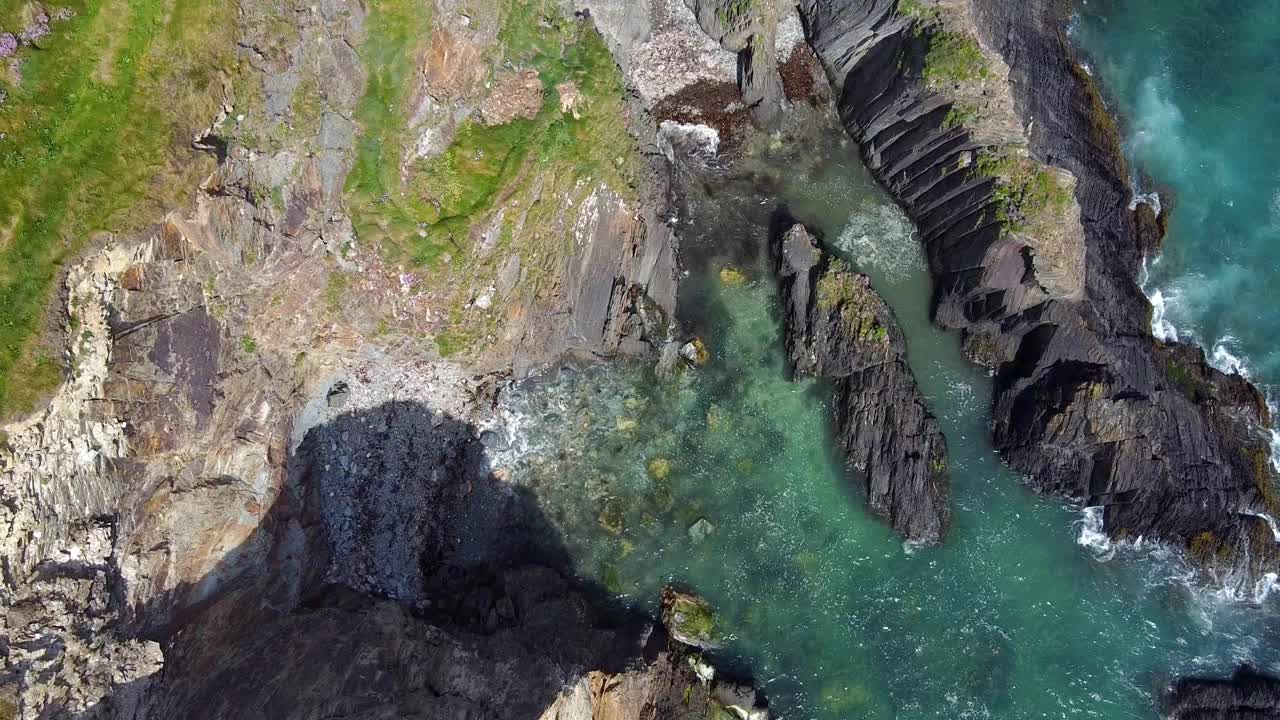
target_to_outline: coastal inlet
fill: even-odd
[[[702,333],[712,358],[706,366],[664,379],[647,366],[570,369],[505,391],[498,418],[485,436],[495,468],[534,493],[567,538],[580,572],[634,603],[649,604],[670,581],[706,596],[715,610],[722,658],[751,668],[779,718],[1152,718],[1169,674],[1232,666],[1245,658],[1268,668],[1280,663],[1275,626],[1256,610],[1188,586],[1189,570],[1157,549],[1111,548],[1069,508],[1031,493],[1000,461],[988,442],[989,377],[962,357],[958,341],[929,324],[928,278],[910,225],[871,179],[836,129],[811,119],[774,142],[763,141],[729,172],[686,167],[691,219],[685,233],[688,255],[701,263],[684,282],[685,319]],[[954,506],[952,532],[940,549],[916,548],[866,512],[858,478],[843,468],[831,440],[828,389],[814,382],[789,380],[766,241],[771,214],[783,205],[872,281],[893,307],[907,337],[910,363],[949,443]]]

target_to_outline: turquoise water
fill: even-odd
[[[1280,4],[1267,0],[1241,0],[1227,4],[1187,0],[1093,0],[1081,4],[1072,32],[1113,105],[1124,119],[1125,150],[1139,173],[1138,186],[1144,192],[1162,190],[1173,211],[1163,254],[1151,267],[1146,286],[1156,305],[1158,332],[1201,343],[1221,368],[1241,370],[1265,386],[1273,401],[1280,397],[1280,347],[1275,342],[1280,320],[1274,300],[1280,283],[1280,133],[1274,132],[1280,112]]]
[[[728,636],[721,658],[752,669],[779,717],[795,719],[1034,718],[1156,718],[1155,699],[1174,674],[1222,671],[1245,659],[1280,670],[1280,637],[1259,609],[1188,588],[1185,568],[1156,550],[1080,543],[1089,529],[1079,512],[1029,492],[999,460],[987,439],[989,376],[963,359],[956,337],[938,332],[928,321],[928,279],[911,226],[871,179],[837,129],[819,129],[764,145],[727,174],[689,172],[695,194],[682,237],[693,266],[682,290],[687,310],[714,353],[709,366],[671,380],[657,378],[651,368],[599,368],[570,373],[506,394],[498,427],[511,447],[498,460],[514,481],[532,489],[566,537],[581,572],[640,606],[651,607],[666,582],[686,584],[713,602]],[[864,511],[859,489],[842,471],[828,442],[830,414],[820,385],[786,379],[773,282],[767,272],[764,235],[770,212],[782,202],[866,271],[895,309],[909,339],[911,363],[949,440],[955,509],[953,529],[944,548],[914,549]],[[727,264],[746,273],[742,284],[719,272]],[[702,540],[689,530],[715,528]]]

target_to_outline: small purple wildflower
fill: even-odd
[[[50,31],[47,15],[42,14],[30,25],[23,30],[19,37],[21,41],[27,44],[33,44],[42,38],[48,35]]]
[[[18,39],[11,33],[0,33],[0,59],[8,58],[16,52],[18,45]]]
[[[47,13],[41,11],[34,16],[31,23],[20,32],[19,39],[26,44],[32,44],[49,34],[50,30],[49,24],[50,19]]]

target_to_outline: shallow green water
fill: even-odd
[[[956,338],[940,333],[927,322],[928,280],[911,227],[872,180],[837,131],[783,141],[713,182],[694,203],[683,234],[686,256],[697,267],[682,288],[685,313],[703,331],[715,356],[706,368],[673,381],[658,380],[649,368],[576,371],[506,396],[503,421],[512,448],[500,457],[515,481],[532,488],[567,537],[582,572],[639,604],[650,605],[665,582],[688,584],[715,604],[731,638],[722,655],[751,668],[783,718],[1153,718],[1154,697],[1176,672],[1222,672],[1244,658],[1276,668],[1280,642],[1259,611],[1187,588],[1182,567],[1157,551],[1081,545],[1081,513],[1030,493],[998,460],[987,439],[988,376],[962,359]],[[772,281],[766,273],[764,227],[780,202],[847,252],[894,307],[909,338],[911,363],[949,440],[954,491],[955,524],[944,548],[914,549],[863,510],[863,498],[832,456],[822,387],[787,380]],[[748,283],[726,286],[717,272],[728,262],[747,270]],[[700,542],[688,532],[702,518],[716,527]],[[791,154],[796,150],[827,153],[815,161]]]
[[[1266,386],[1274,402],[1280,389],[1280,347],[1274,342],[1280,323],[1274,300],[1280,281],[1280,135],[1274,131],[1280,112],[1280,4],[1267,0],[1242,0],[1227,4],[1188,0],[1091,0],[1080,5],[1072,36],[1088,55],[1091,67],[1124,120],[1125,150],[1143,177],[1136,183],[1145,193],[1160,189],[1173,210],[1163,255],[1151,266],[1146,288],[1157,308],[1156,329],[1164,335],[1199,341],[1223,369],[1241,369]]]

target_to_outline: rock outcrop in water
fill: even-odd
[[[967,353],[994,368],[993,436],[1000,453],[1039,490],[1064,495],[1088,506],[1103,506],[1105,531],[1114,538],[1155,538],[1186,549],[1200,563],[1219,570],[1218,580],[1243,586],[1280,565],[1275,539],[1262,514],[1280,515],[1264,426],[1271,424],[1263,398],[1246,380],[1213,370],[1198,349],[1155,341],[1150,330],[1150,306],[1136,283],[1142,251],[1151,241],[1141,239],[1112,121],[1063,37],[1065,2],[981,0],[955,4],[912,3],[913,16],[900,15],[896,0],[805,0],[802,7],[811,41],[836,87],[840,114],[850,134],[861,144],[868,166],[918,224],[935,281],[934,317],[939,326],[963,331]],[[1016,212],[1033,201],[1052,210],[1046,223]]]
[[[787,350],[794,373],[830,380],[834,387],[835,434],[848,462],[864,476],[868,507],[910,540],[932,544],[942,541],[950,522],[950,488],[947,473],[946,442],[917,385],[906,359],[906,343],[892,312],[871,286],[868,278],[823,252],[803,226],[796,224],[774,238],[772,247],[780,280]]]
[[[1241,668],[1230,679],[1182,678],[1173,685],[1166,699],[1166,710],[1169,720],[1274,720],[1280,717],[1280,678],[1263,674],[1249,668]]]

